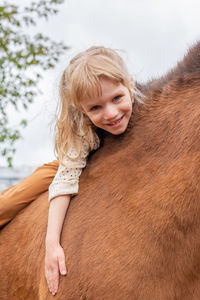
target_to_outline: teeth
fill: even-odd
[[[121,120],[122,117],[121,116],[118,120],[110,124],[113,125],[117,123]]]

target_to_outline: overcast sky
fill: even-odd
[[[60,11],[58,15],[51,18],[48,22],[40,21],[36,29],[57,40],[63,40],[67,45],[71,47],[62,58],[56,69],[44,74],[44,79],[41,84],[43,95],[37,98],[34,104],[30,106],[28,112],[21,112],[19,116],[14,112],[10,110],[10,120],[17,123],[22,117],[26,117],[29,121],[28,127],[23,130],[23,139],[16,144],[17,150],[14,161],[14,165],[32,165],[37,166],[41,164],[55,159],[53,151],[53,138],[48,124],[53,117],[57,100],[57,95],[58,85],[62,71],[67,65],[69,61],[76,53],[85,49],[93,45],[102,45],[123,50],[122,55],[126,61],[130,71],[138,81],[147,81],[153,77],[157,77],[163,74],[172,67],[182,58],[184,54],[192,43],[200,39],[200,0],[124,0],[66,0],[64,4],[59,7]],[[16,0],[15,3],[22,5],[28,1],[23,0]],[[0,162],[1,166],[6,164],[1,157]]]

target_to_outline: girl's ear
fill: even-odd
[[[132,95],[133,97],[134,92],[134,88],[135,86],[134,81],[132,77],[130,77],[130,87]]]
[[[130,77],[130,85],[131,93],[132,103],[134,103],[134,90],[135,86],[134,81],[132,77]]]
[[[134,81],[132,77],[130,77],[130,83],[131,89],[134,89],[135,83],[134,85]]]

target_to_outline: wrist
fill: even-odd
[[[50,248],[60,245],[60,242],[58,238],[55,238],[46,236],[45,242],[46,248],[52,247]]]

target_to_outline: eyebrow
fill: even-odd
[[[122,89],[120,87],[120,89],[109,96],[110,99],[112,99],[118,95],[124,93]],[[92,98],[91,100],[91,104],[90,102],[87,106],[86,104],[86,108],[87,110],[93,107],[93,106],[97,106],[100,104],[98,103],[92,103]]]

